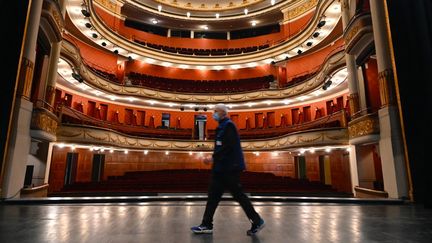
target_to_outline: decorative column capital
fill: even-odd
[[[282,8],[281,11],[283,14],[283,19],[282,24],[284,24],[287,22],[300,16],[311,9],[317,6],[318,0],[310,0],[304,2],[300,5],[292,9],[288,7],[286,8]]]
[[[18,94],[19,94],[24,98],[28,100],[30,99],[32,82],[33,78],[34,68],[34,63],[25,57],[23,57],[21,61],[21,65],[19,77],[19,87]]]
[[[54,136],[56,136],[57,129],[58,125],[59,122],[57,117],[52,113],[42,108],[37,108],[33,110],[31,122],[31,129],[34,130],[41,130],[50,134]]]
[[[383,107],[395,104],[395,99],[393,90],[394,78],[393,70],[391,69],[387,69],[383,71],[378,73],[378,77],[380,93],[381,104]]]
[[[353,116],[359,111],[359,106],[360,108],[359,101],[359,97],[358,93],[351,93],[349,96],[349,103],[350,115]]]
[[[369,114],[364,116],[363,116],[349,122],[348,127],[349,138],[352,139],[369,135],[375,134],[379,134],[380,132],[379,122],[378,118],[376,114]]]

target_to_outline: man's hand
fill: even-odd
[[[208,165],[212,163],[213,162],[213,158],[210,156],[206,156],[208,157],[205,157],[203,161],[204,163],[204,164]]]

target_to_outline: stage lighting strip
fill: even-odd
[[[61,79],[58,80],[57,86],[62,89],[66,90],[68,85],[73,87],[77,91],[91,97],[102,99],[106,99],[127,106],[136,106],[140,104],[150,106],[150,108],[157,107],[169,108],[178,110],[182,107],[186,110],[194,110],[195,107],[205,107],[210,110],[214,107],[214,103],[209,104],[197,103],[183,103],[169,102],[130,96],[115,95],[98,90],[84,82],[80,82],[72,75],[74,71],[71,65],[61,57],[58,64],[58,73],[68,84],[63,84]],[[306,102],[310,103],[316,101],[318,96],[321,100],[325,97],[331,96],[339,96],[346,93],[348,89],[344,88],[335,94],[332,90],[341,85],[346,85],[346,81],[348,73],[346,68],[342,68],[331,75],[331,82],[324,91],[322,88],[315,90],[296,98],[280,100],[268,100],[253,102],[231,103],[226,103],[227,106],[234,111],[238,111],[244,109],[252,109],[257,110],[257,106],[266,106],[261,109],[267,109],[270,107],[273,109],[281,108],[289,106],[299,105],[302,103]]]

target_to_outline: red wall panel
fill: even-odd
[[[280,32],[256,37],[246,38],[235,40],[198,39],[171,37],[170,38],[149,33],[125,26],[123,21],[105,11],[95,5],[95,11],[107,26],[121,35],[129,39],[137,39],[141,41],[145,41],[156,44],[168,46],[184,48],[207,49],[239,48],[244,47],[266,44],[267,43],[276,43],[286,39],[300,32],[312,18],[315,12],[313,11],[290,23],[283,25]]]
[[[118,110],[118,118],[120,123],[124,123],[126,109],[132,109],[133,113],[138,115],[138,111],[145,111],[145,125],[149,125],[150,117],[154,116],[154,122],[156,127],[161,125],[162,113],[171,113],[170,120],[171,127],[174,127],[178,118],[180,119],[181,128],[193,128],[194,120],[194,115],[199,114],[206,114],[208,118],[207,121],[207,129],[215,129],[218,123],[211,118],[212,110],[208,110],[207,112],[175,111],[166,111],[158,109],[138,109],[134,107],[125,106],[113,103],[102,103],[95,99],[96,107],[100,107],[101,103],[108,106],[108,121],[113,121]],[[281,123],[281,119],[282,115],[285,115],[288,125],[292,125],[291,110],[302,108],[306,106],[310,106],[311,111],[315,111],[317,109],[325,109],[327,100],[301,106],[296,106],[288,108],[274,109],[270,108],[267,110],[260,111],[236,112],[230,112],[231,115],[238,115],[237,126],[240,129],[246,129],[246,118],[248,118],[252,128],[255,128],[255,113],[260,113],[267,114],[267,112],[274,112],[274,124],[278,127]],[[73,108],[78,103],[83,103],[83,110],[85,114],[87,112],[89,99],[73,94],[72,99]],[[347,98],[345,94],[342,98],[346,101]],[[315,113],[310,117],[315,120]],[[64,90],[62,93],[62,97],[66,96]],[[334,103],[336,103],[336,99],[334,99]]]
[[[128,171],[142,171],[176,169],[210,169],[212,165],[207,165],[202,162],[203,157],[197,153],[190,155],[186,153],[171,152],[168,156],[163,152],[150,151],[146,156],[143,152],[131,151],[127,154],[121,151],[116,151],[113,153],[105,152],[105,162],[104,173],[102,179],[105,180],[110,176],[121,176]],[[246,163],[246,170],[253,172],[264,172],[276,174],[276,176],[295,177],[294,155],[287,152],[279,152],[278,156],[270,152],[261,152],[258,156],[249,152],[244,154]],[[331,163],[332,187],[340,191],[351,192],[349,169],[349,163],[342,157],[345,152],[339,151],[333,151],[331,154]],[[66,154],[73,151],[66,147],[62,148],[54,147],[49,180],[49,192],[60,191],[63,186],[64,182]],[[76,182],[90,182],[92,166],[93,152],[87,149],[76,149],[72,152],[78,153],[78,164],[76,178]],[[319,165],[318,160],[320,153],[306,155],[306,168],[307,178],[311,181],[319,181]]]

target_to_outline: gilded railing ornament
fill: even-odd
[[[131,136],[108,129],[87,126],[75,125],[62,125],[58,130],[56,139],[60,142],[69,143],[88,144],[102,146],[111,146],[131,149],[178,150],[205,151],[213,151],[214,141],[157,139],[143,138]],[[308,131],[292,134],[288,134],[280,137],[256,140],[243,140],[240,144],[245,151],[268,150],[280,150],[299,147],[337,145],[344,145],[348,144],[348,133],[346,128],[333,128],[329,129]]]

